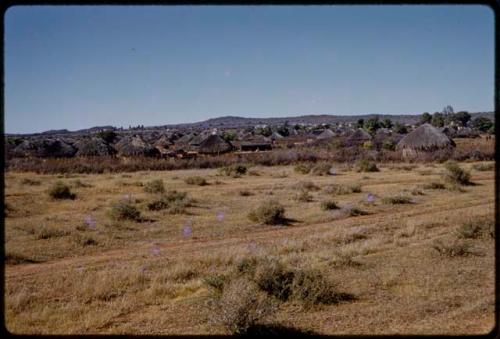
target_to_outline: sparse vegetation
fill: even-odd
[[[226,166],[219,168],[219,173],[226,176],[229,176],[237,178],[247,173],[247,171],[248,167],[244,165],[240,164],[232,164],[234,165]]]
[[[468,255],[472,254],[471,247],[472,247],[470,243],[462,240],[454,240],[449,242],[445,242],[445,241],[441,239],[437,239],[432,243],[432,247],[436,250],[442,255],[450,257],[468,256]]]
[[[297,195],[296,193],[295,200],[296,200],[300,202],[309,202],[313,201],[313,198],[309,191],[305,189],[302,189]]]
[[[324,210],[330,210],[339,209],[339,208],[336,202],[332,200],[326,200],[328,201],[323,201],[321,204],[321,209]]]
[[[453,161],[448,161],[444,164],[445,170],[443,176],[444,180],[452,184],[463,185],[467,185],[471,184],[470,179],[470,173],[459,166],[457,162]]]
[[[311,171],[312,167],[311,165],[307,164],[299,164],[294,167],[294,171],[301,174],[307,174]]]
[[[258,208],[250,212],[248,216],[251,221],[257,222],[270,225],[283,224],[285,220],[285,209],[280,203],[275,200],[268,200],[260,205]]]
[[[408,204],[412,203],[412,199],[409,197],[402,195],[395,195],[397,196],[388,197],[384,197],[381,201],[385,204]]]
[[[473,165],[472,168],[477,171],[493,171],[495,168],[495,163],[479,163]]]
[[[26,185],[34,186],[38,186],[41,185],[41,181],[32,179],[30,178],[24,178],[21,182],[21,184]]]
[[[154,194],[163,193],[165,192],[165,189],[163,181],[160,179],[155,179],[151,181],[150,181],[144,186],[144,190],[145,192]]]
[[[311,170],[311,174],[316,175],[322,176],[324,175],[328,175],[330,174],[331,164],[326,162],[319,162],[321,163],[317,163]]]
[[[124,201],[118,201],[111,206],[110,215],[113,219],[118,220],[128,220],[139,221],[141,218],[141,213],[136,207],[129,203]]]
[[[360,193],[361,191],[361,185],[357,184],[346,185],[336,184],[332,184],[326,187],[325,186],[325,190],[328,194],[339,195],[343,195],[355,193]]]
[[[376,164],[375,163],[365,159],[361,159],[363,160],[358,161],[356,165],[356,168],[357,172],[378,172],[379,170]]]
[[[321,189],[311,181],[301,181],[295,184],[294,184],[293,188],[300,190],[315,191],[317,191]]]
[[[431,183],[427,183],[422,186],[425,189],[444,189],[446,188],[445,184],[444,184],[440,182],[429,182]]]
[[[185,213],[185,208],[191,206],[191,200],[187,197],[187,193],[173,190],[165,193],[161,195],[157,198],[151,201],[147,205],[148,209],[154,211],[169,209],[169,213],[174,214],[180,214]]]
[[[200,176],[191,176],[184,179],[185,183],[189,185],[194,185],[203,186],[208,185],[208,183],[205,178],[204,178]]]
[[[72,193],[70,187],[61,181],[57,181],[53,186],[51,186],[48,192],[49,196],[54,199],[71,199],[71,200],[75,199],[76,195]]]

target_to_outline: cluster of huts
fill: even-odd
[[[239,131],[237,136],[230,142],[214,131],[185,132],[175,131],[117,135],[115,140],[107,141],[96,135],[86,135],[75,137],[54,137],[40,136],[5,142],[5,150],[8,157],[53,157],[108,156],[114,155],[126,157],[139,156],[147,156],[189,158],[199,155],[218,155],[230,152],[244,152],[267,151],[277,147],[286,147],[304,145],[319,145],[330,142],[336,138],[341,140],[340,147],[367,146],[371,147],[386,144],[392,145],[395,149],[401,151],[405,157],[413,157],[422,152],[430,152],[440,149],[452,149],[455,145],[451,137],[458,137],[449,130],[436,128],[429,124],[423,124],[406,135],[395,133],[388,129],[382,128],[371,134],[363,129],[356,129],[345,131],[341,131],[329,129],[316,129],[303,134],[293,129],[286,137],[276,132],[267,137],[249,132]]]

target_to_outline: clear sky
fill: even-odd
[[[72,130],[102,125],[127,126],[141,124],[146,126],[199,121],[220,116],[269,117],[311,114],[416,114],[438,111],[450,104],[457,110],[490,111],[494,110],[494,14],[490,8],[482,6],[157,6],[28,6],[10,8],[5,15],[5,132],[24,133],[66,128]]]

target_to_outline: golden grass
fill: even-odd
[[[275,257],[295,267],[319,269],[339,284],[340,289],[356,296],[356,300],[305,311],[292,302],[285,302],[269,321],[323,334],[479,334],[490,332],[494,324],[494,240],[486,235],[469,239],[472,255],[451,257],[442,255],[432,246],[437,241],[447,244],[455,241],[457,228],[466,220],[494,219],[494,171],[472,171],[471,181],[478,185],[466,187],[464,192],[421,188],[422,194],[412,195],[413,204],[383,204],[381,200],[439,180],[443,165],[422,165],[389,164],[379,166],[380,172],[367,174],[354,172],[345,164],[335,176],[315,176],[296,173],[291,166],[250,168],[259,176],[221,177],[216,169],[63,176],[7,172],[5,196],[9,209],[5,222],[5,246],[7,254],[5,296],[6,325],[10,332],[28,334],[128,333],[141,334],[225,334],[224,329],[210,324],[205,303],[210,293],[202,278],[215,272],[226,273],[241,259],[249,256]],[[155,179],[163,180],[166,191],[186,192],[195,202],[181,214],[147,210],[147,205],[155,196],[144,191],[143,185]],[[270,198],[280,201],[290,222],[286,227],[261,225],[249,220],[246,214]],[[111,204],[122,199],[128,200],[141,211],[142,221],[113,221],[109,215]],[[323,210],[320,203],[332,197],[324,188],[333,184],[349,186],[359,184],[362,191],[334,196],[339,210]],[[58,180],[66,182],[76,194],[76,200],[53,201],[47,193],[48,188]],[[298,191],[296,184],[306,179],[321,189],[308,191],[313,201],[305,203],[294,199]],[[188,185],[184,179],[194,176],[202,177],[212,184],[206,186]],[[356,206],[370,214],[350,217],[345,211]],[[374,202],[365,202],[368,192],[375,196]],[[96,227],[84,223],[90,215]],[[182,231],[189,226],[193,233],[187,236]],[[474,163],[461,163],[469,171]]]

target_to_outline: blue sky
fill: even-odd
[[[450,104],[457,110],[492,111],[494,107],[494,14],[490,8],[483,6],[146,6],[19,6],[10,8],[5,15],[5,129],[7,133],[24,133],[66,128],[72,130],[101,125],[127,126],[142,124],[146,126],[199,121],[220,116],[266,117],[311,114],[416,114],[438,111]]]

